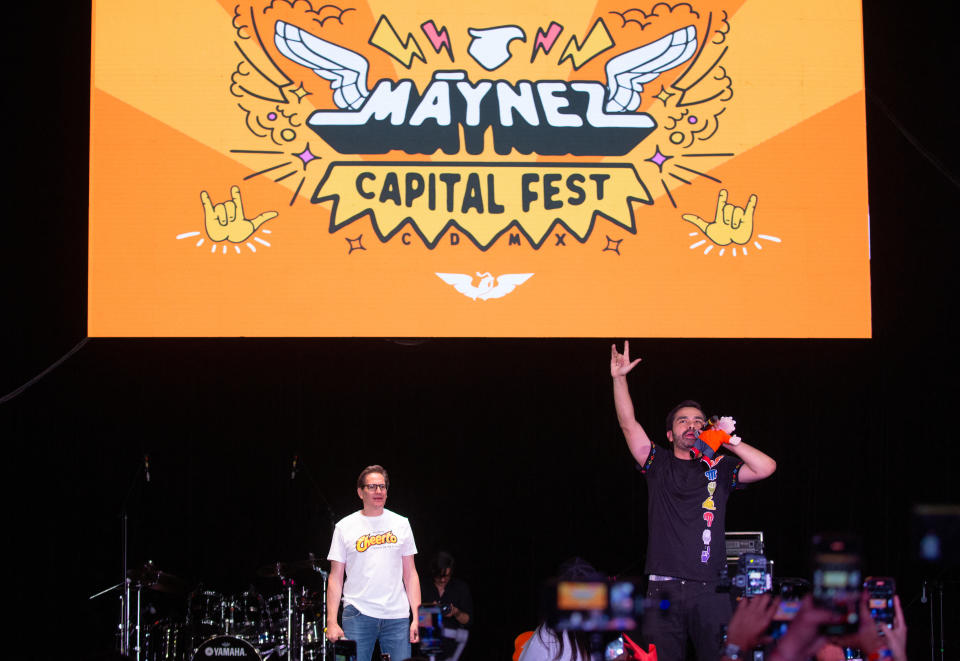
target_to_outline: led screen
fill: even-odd
[[[96,0],[93,9],[90,182],[89,327],[90,336],[165,336],[866,337],[870,336],[869,251],[861,14],[859,1],[694,0],[682,3],[584,2],[318,2],[279,0]]]

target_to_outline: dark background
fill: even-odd
[[[470,659],[508,659],[514,636],[537,625],[536,588],[563,559],[577,553],[608,573],[641,574],[645,542],[646,489],[625,447],[612,411],[608,366],[609,338],[524,340],[438,339],[412,342],[383,339],[94,339],[0,410],[0,433],[5,449],[8,568],[18,641],[30,643],[28,658],[78,658],[113,646],[118,599],[86,597],[121,580],[121,510],[129,512],[130,564],[152,559],[163,570],[224,592],[245,590],[262,564],[327,553],[332,521],[359,507],[353,484],[362,466],[380,462],[392,472],[389,507],[412,518],[423,576],[430,552],[443,547],[458,557],[458,574],[473,587],[476,609]],[[645,359],[630,378],[639,420],[659,435],[665,411],[682,398],[700,399],[710,411],[736,416],[741,435],[779,460],[775,476],[732,498],[727,528],[763,530],[780,576],[809,576],[805,551],[815,530],[849,530],[864,537],[866,573],[895,575],[907,610],[912,659],[930,657],[930,611],[920,600],[922,579],[957,579],[917,563],[910,541],[911,506],[923,502],[958,502],[955,453],[954,256],[957,250],[956,45],[954,16],[918,3],[865,2],[864,10],[872,250],[873,340],[632,340],[632,353]],[[1,393],[12,392],[76,346],[86,335],[87,158],[90,6],[82,1],[50,11],[39,5],[8,21],[7,159],[15,173],[4,231],[4,339]],[[957,582],[947,583],[945,621],[957,621]],[[143,483],[143,454],[150,455],[152,481]],[[300,456],[297,480],[289,479],[293,455]]]

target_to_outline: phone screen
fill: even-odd
[[[892,629],[894,613],[893,599],[895,592],[895,583],[893,578],[887,577],[868,577],[864,583],[864,588],[868,594],[868,607],[874,621],[884,624]]]
[[[785,634],[790,624],[797,614],[801,605],[801,600],[797,598],[782,597],[768,629],[768,635],[777,640]]]
[[[818,536],[814,538],[813,571],[813,599],[818,606],[830,609],[837,614],[837,621],[820,626],[821,632],[827,635],[839,635],[856,631],[859,623],[858,606],[861,590],[862,580],[860,566],[860,556],[857,542],[851,538]]]

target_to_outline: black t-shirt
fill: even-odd
[[[466,625],[460,625],[456,619],[451,617],[443,617],[443,624],[444,628],[470,628],[473,620],[473,607],[471,594],[468,585],[463,581],[453,576],[448,583],[441,598],[433,581],[429,580],[421,583],[421,603],[431,603],[450,604],[469,615],[470,619]]]
[[[648,486],[648,538],[646,573],[700,581],[717,581],[725,564],[725,520],[726,504],[731,491],[738,487],[738,472],[743,463],[738,457],[720,453],[714,460],[685,460],[675,457],[671,447],[663,447],[653,444],[648,458],[642,467]]]
[[[431,603],[450,604],[469,615],[470,619],[466,625],[461,625],[452,617],[443,617],[442,624],[445,629],[469,629],[473,622],[474,617],[472,599],[468,585],[463,581],[453,576],[446,587],[442,596],[439,596],[438,591],[432,580],[421,582],[421,603]],[[446,659],[451,657],[457,646],[457,642],[445,637],[442,641],[442,649],[438,659]]]

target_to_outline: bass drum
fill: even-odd
[[[221,635],[213,637],[203,642],[193,654],[192,661],[209,661],[215,659],[245,659],[249,661],[262,661],[262,657],[256,647],[245,640],[232,636]]]

